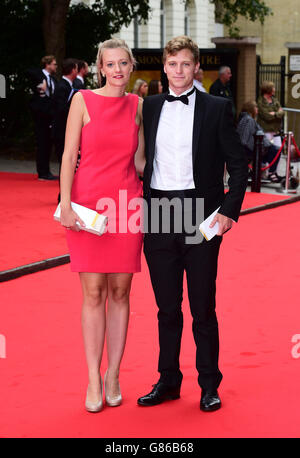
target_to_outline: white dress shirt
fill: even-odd
[[[66,80],[70,85],[72,89],[73,87],[73,81],[66,77],[67,76],[62,76],[62,79]]]
[[[189,97],[189,104],[186,105],[180,101],[164,102],[160,116],[156,139],[155,152],[152,177],[150,186],[154,189],[161,190],[178,190],[195,189],[195,185],[193,177],[193,168],[192,149],[193,129],[194,113],[196,94],[194,91]],[[191,91],[191,87],[180,95],[186,94]],[[177,96],[170,88],[169,93],[174,96]]]
[[[78,73],[77,77],[82,83],[82,84],[86,83],[84,81],[84,78],[80,75]]]
[[[50,79],[50,74],[47,70],[43,69],[42,70],[42,71],[46,77],[47,85],[46,91],[45,92],[48,97],[50,96],[49,90],[50,84],[52,89],[52,94],[53,94],[55,89],[54,85],[53,80]]]
[[[73,81],[68,78],[65,76],[63,76],[62,79],[66,80],[70,85],[71,89],[67,102],[69,102],[69,100],[70,100],[72,96],[75,91],[75,89],[73,87]]]

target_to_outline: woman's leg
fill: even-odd
[[[82,317],[82,328],[85,351],[88,370],[89,385],[88,390],[88,397],[91,402],[98,402],[100,393],[100,368],[102,357],[105,334],[106,321],[105,316],[105,307],[107,296],[107,274],[99,273],[80,273],[80,277],[83,294]]]
[[[119,388],[118,383],[119,370],[125,346],[126,340],[129,317],[129,298],[131,285],[133,274],[127,273],[112,273],[108,275],[108,298],[107,319],[106,336],[108,359],[108,369],[106,377],[107,384],[110,388],[110,396],[117,396]]]

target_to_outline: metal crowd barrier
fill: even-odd
[[[281,191],[285,193],[296,193],[299,184],[298,179],[294,177],[291,173],[291,158],[292,144],[300,160],[300,151],[297,145],[293,132],[289,131],[286,133],[284,135],[281,147],[276,156],[270,164],[263,168],[261,166],[264,147],[263,145],[264,131],[257,131],[255,138],[255,146],[253,158],[253,163],[252,170],[253,172],[251,186],[251,192],[260,192],[261,188],[261,172],[265,170],[271,166],[276,160],[279,155],[287,142],[286,167],[286,173],[284,178],[281,183]],[[300,114],[300,110],[298,110]]]

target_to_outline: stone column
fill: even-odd
[[[236,102],[237,114],[239,113],[244,102],[251,100],[256,100],[256,46],[260,43],[261,39],[258,37],[244,37],[239,39],[222,37],[223,38],[212,38],[211,42],[215,43],[217,49],[220,48],[233,48],[238,49],[239,53],[238,55],[237,72],[237,97]]]

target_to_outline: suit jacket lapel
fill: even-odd
[[[155,153],[155,148],[156,140],[158,125],[162,108],[163,104],[164,103],[166,94],[162,94],[157,103],[154,110],[152,120],[150,136],[149,155],[149,160],[152,166],[153,162]]]
[[[205,113],[206,106],[205,97],[202,96],[201,92],[196,89],[196,93],[195,108],[194,115],[193,134],[192,149],[193,165],[195,165],[195,161],[199,148],[199,143],[200,135],[202,132],[202,126]]]

